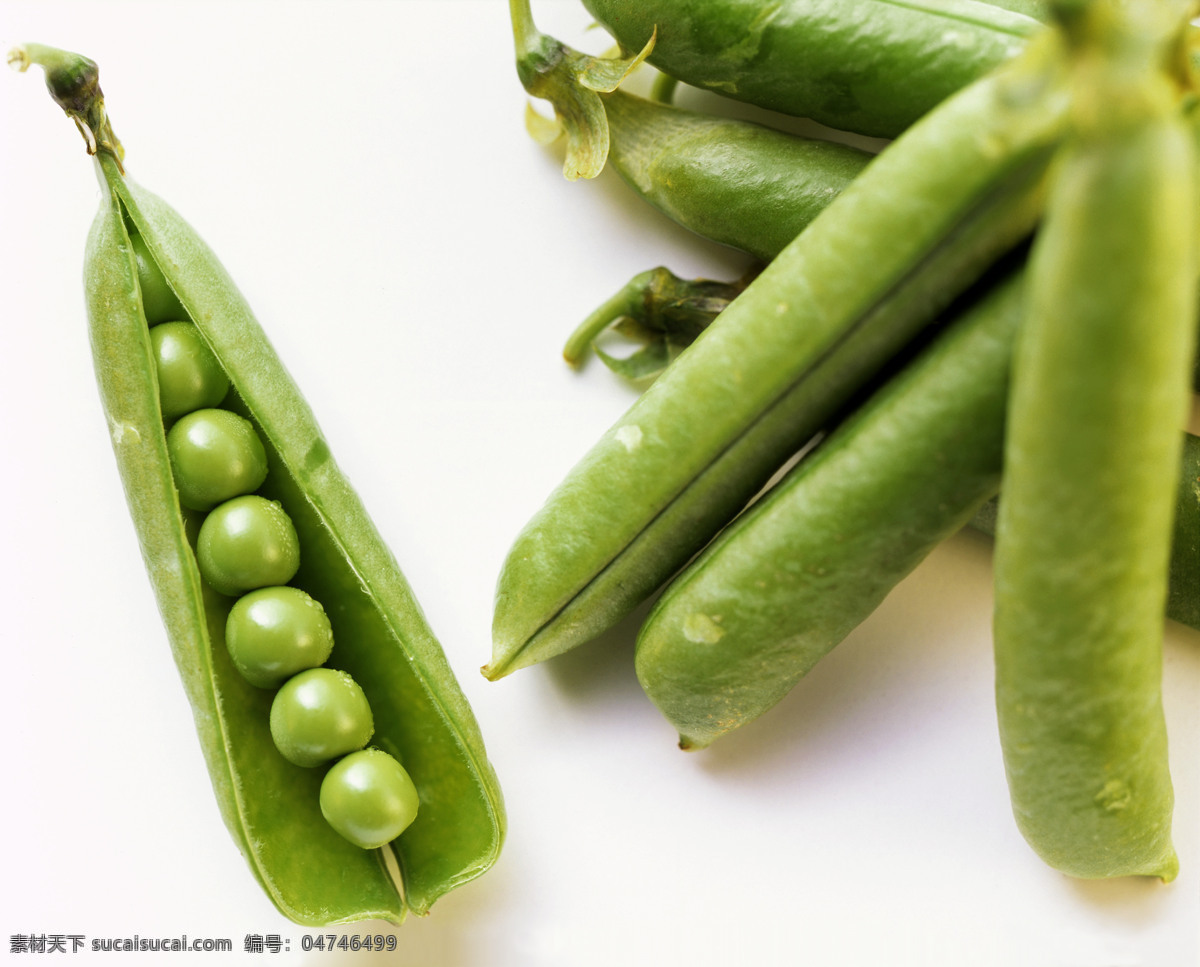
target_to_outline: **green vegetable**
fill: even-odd
[[[129,230],[129,238],[137,264],[137,274],[143,311],[149,325],[156,328],[173,320],[187,320],[187,314],[178,298],[155,263],[140,235],[136,230]],[[182,323],[184,329],[190,324]]]
[[[372,748],[353,753],[341,759],[329,771],[322,782],[320,793],[321,810],[330,825],[348,840],[365,849],[374,848],[397,838],[416,819],[419,803],[418,792],[410,776],[394,758],[381,750]]]
[[[1179,16],[1168,4],[1123,5],[1098,0],[1090,5],[1072,5],[1069,29],[1074,56],[1072,134],[1057,164],[1045,219],[1029,263],[1029,309],[1016,349],[996,547],[996,685],[1001,741],[1015,817],[1027,841],[1048,864],[1070,875],[1089,878],[1141,874],[1171,879],[1179,869],[1170,834],[1172,799],[1160,689],[1163,614],[1182,424],[1190,401],[1188,384],[1196,327],[1196,157],[1194,137],[1183,117],[1181,88],[1163,70]]]
[[[1039,216],[1041,179],[1064,124],[1054,33],[1046,32],[1021,58],[951,99],[881,153],[744,291],[581,461],[517,538],[499,577],[493,626],[493,658],[484,673],[492,679],[582,644],[613,624],[661,585],[735,515],[781,465],[830,421],[879,370],[1000,255],[1029,233]]]
[[[313,767],[364,747],[373,735],[374,725],[370,706],[362,690],[349,674],[321,666],[300,672],[284,683],[273,699],[270,716],[271,735],[277,747],[287,760],[302,767]]]
[[[1034,19],[974,0],[789,0],[771,4],[749,0],[583,0],[588,10],[626,50],[639,50],[653,35],[656,39],[647,61],[677,80],[743,101],[865,135],[894,137],[950,95],[1014,56],[1042,26]]]
[[[1048,23],[1054,18],[1050,7],[1053,0],[985,0],[989,5],[1000,8],[1029,17],[1044,23]]]
[[[196,551],[200,574],[211,587],[222,594],[235,596],[256,588],[285,584],[295,576],[300,564],[300,545],[293,522],[279,503],[257,495],[247,495],[229,500],[215,508],[205,519],[200,528]]]
[[[216,406],[221,403],[229,389],[229,380],[196,327],[191,322],[177,321],[156,325],[150,332],[151,346],[155,361],[160,394],[160,403],[165,420],[171,420],[197,409]],[[139,269],[139,278],[150,273],[146,269]]]
[[[90,330],[102,405],[134,523],[225,822],[264,890],[283,913],[301,924],[324,925],[371,918],[401,922],[409,909],[424,914],[441,895],[486,871],[497,858],[504,832],[503,802],[475,720],[406,581],[334,459],[309,409],[228,274],[202,240],[168,204],[123,176],[122,150],[106,118],[94,63],[66,52],[29,44],[9,60],[45,67],[51,94],[80,128],[97,162],[104,192],[86,249],[85,284]],[[268,728],[271,696],[239,675],[223,641],[231,602],[204,586],[190,540],[196,515],[181,508],[171,472],[143,294],[157,287],[172,291],[232,382],[227,406],[251,421],[267,452],[268,476],[256,497],[279,503],[295,527],[304,558],[292,584],[323,604],[338,642],[338,665],[360,684],[375,716],[375,745],[405,763],[420,794],[421,813],[386,850],[394,854],[401,884],[393,882],[386,853],[348,842],[325,821],[320,806],[321,772],[295,767],[278,754]],[[141,236],[153,272],[163,283],[141,283],[131,233]]]
[[[677,222],[706,237],[747,252],[766,262],[780,251],[869,164],[872,153],[837,142],[798,137],[749,122],[717,118],[648,100],[617,90],[603,97],[610,140],[608,159],[614,169],[644,199]],[[750,192],[757,217],[752,221],[745,208]]]
[[[1200,437],[1190,433],[1184,433],[1181,466],[1177,481],[1166,615],[1170,619],[1200,630]],[[970,522],[972,529],[991,536],[995,534],[1000,498],[994,498],[981,507]],[[1086,481],[1081,481],[1080,486],[1086,486]]]
[[[167,432],[168,453],[181,504],[189,509],[205,511],[236,496],[251,494],[261,486],[267,475],[266,451],[251,423],[228,409],[196,409],[181,417]]]
[[[528,0],[509,0],[516,42],[517,74],[530,95],[549,100],[555,109],[556,124],[530,114],[530,129],[543,142],[567,133],[568,145],[564,168],[569,177],[595,177],[607,162],[643,198],[675,221],[705,236],[769,260],[871,161],[871,153],[836,142],[795,136],[749,122],[713,117],[615,90],[609,76],[623,79],[632,62],[588,57],[536,30]],[[607,80],[598,84],[598,72]]]
[[[720,534],[666,589],[639,632],[636,656],[637,675],[646,693],[679,732],[683,748],[700,748],[757,717],[781,699],[810,669],[875,609],[883,599],[936,545],[959,529],[999,487],[1008,366],[1013,338],[1022,315],[1024,291],[1019,273],[971,302],[928,348],[877,391],[779,483]]]
[[[259,688],[276,688],[297,672],[323,665],[328,659],[334,646],[332,627],[328,616],[320,603],[298,588],[284,586],[259,589],[240,597],[230,610],[226,627],[226,642],[232,661],[242,676]]]

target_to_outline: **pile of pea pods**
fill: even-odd
[[[503,800],[474,716],[405,578],[339,467],[300,391],[290,378],[245,300],[215,255],[177,212],[126,174],[125,152],[108,119],[95,62],[76,54],[30,43],[8,55],[16,68],[42,67],[51,96],[76,123],[97,166],[103,196],[87,242],[84,276],[89,332],[103,409],[139,543],[185,689],[222,816],[251,871],[280,912],[302,925],[323,926],[372,918],[401,923],[410,911],[423,915],[440,896],[492,867],[506,833]]]
[[[1177,875],[1161,681],[1164,620],[1200,627],[1200,439],[1185,432],[1197,380],[1197,141],[1194,3],[1177,0],[1041,0],[912,2],[792,0],[583,0],[620,49],[608,58],[582,54],[537,31],[528,0],[511,0],[519,79],[530,95],[553,104],[555,120],[531,113],[530,132],[547,141],[566,131],[566,177],[591,177],[610,164],[643,199],[694,232],[752,254],[762,267],[731,283],[681,280],[662,267],[637,275],[570,336],[564,355],[576,363],[611,325],[646,342],[632,357],[605,360],[625,376],[654,381],[582,458],[517,537],[498,577],[489,678],[496,679],[589,642],[658,594],[636,638],[637,679],[689,749],[701,749],[763,714],[854,629],[938,544],[969,524],[994,535],[996,713],[1014,815],[1028,843],[1051,867],[1078,878]],[[671,105],[679,83],[835,128],[826,141]],[[645,98],[620,89],[646,63],[659,72]],[[877,153],[846,146],[836,131],[884,139]]]

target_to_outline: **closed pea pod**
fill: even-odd
[[[595,90],[596,58],[587,57],[535,29],[528,0],[513,0],[509,7],[516,37],[518,75],[529,94],[553,103],[557,125],[539,119],[529,126],[544,142],[568,134],[564,171],[571,177],[595,177],[607,163],[642,198],[677,223],[701,235],[770,261],[871,162],[871,153],[831,141],[799,137],[745,121],[716,117],[678,108],[617,90]],[[562,354],[571,363],[579,363],[597,335],[617,319],[631,319],[645,326],[641,334],[654,334],[647,349],[623,361],[601,354],[610,367],[637,378],[657,373],[667,363],[669,346],[689,343],[714,311],[714,303],[726,304],[745,285],[682,281],[662,268],[640,275],[586,319],[568,340]],[[622,70],[625,62],[607,62]]]
[[[936,545],[961,527],[1000,486],[1003,424],[1011,343],[1023,310],[1023,278],[1019,272],[970,302],[945,332],[872,395],[761,499],[730,525],[664,591],[638,634],[636,672],[645,692],[678,731],[683,748],[701,748],[759,716],[778,701],[862,620]]]
[[[547,143],[567,134],[564,174],[570,179],[595,177],[608,162],[633,190],[673,220],[698,233],[767,260],[774,256],[868,164],[870,152],[834,141],[788,134],[748,121],[713,116],[624,92],[618,86],[653,48],[652,41],[635,58],[597,58],[579,52],[536,29],[528,0],[510,0],[510,16],[514,30],[518,78],[531,96],[549,101],[556,111],[554,123],[530,111],[526,125],[536,138]]]
[[[771,260],[866,167],[872,155],[834,143],[795,137],[741,121],[710,117],[648,101],[618,90],[603,96],[610,140],[608,161],[643,199],[692,231],[765,260]],[[741,290],[745,284],[679,279],[661,267],[639,275],[587,318],[572,334],[563,355],[577,363],[595,336],[615,322],[634,321],[633,334],[650,342],[648,349],[618,360],[596,350],[614,370],[634,378],[657,374],[668,362],[665,344],[684,347],[703,331]],[[1200,525],[1195,466],[1200,456],[1200,439],[1185,434],[1185,464],[1177,478],[1177,511],[1174,531],[1168,616],[1192,627],[1200,627],[1200,595],[1196,590],[1200,574]],[[995,503],[990,501],[971,522],[979,530],[994,534]],[[720,182],[720,203],[706,209],[700,201]],[[1198,353],[1192,386],[1200,392],[1200,357]],[[1049,18],[1048,10],[1042,8],[1039,19]]]
[[[839,143],[795,136],[743,121],[713,117],[664,105],[617,90],[603,96],[609,143],[607,161],[638,195],[677,223],[705,237],[753,255],[764,263],[773,258],[867,167],[873,156],[868,152]],[[598,335],[616,320],[631,319],[643,327],[635,333],[651,344],[633,357],[618,359],[597,351],[612,369],[635,378],[656,374],[667,364],[669,347],[688,345],[714,314],[744,288],[746,280],[731,284],[679,279],[662,267],[639,275],[585,320],[568,339],[562,354],[571,363],[579,363]]]
[[[837,142],[798,137],[748,122],[714,117],[650,101],[617,90],[603,97],[610,134],[609,163],[639,194],[677,222],[702,235],[747,252],[766,262],[776,255],[863,171],[873,156],[869,152]],[[745,209],[752,196],[753,219]]]
[[[282,913],[303,924],[323,925],[372,917],[400,923],[409,909],[423,914],[444,893],[488,869],[498,854],[504,831],[503,803],[474,718],[401,572],[334,460],[307,405],[222,265],[186,222],[165,203],[124,176],[119,145],[106,121],[92,63],[76,56],[30,45],[23,57],[46,67],[51,92],[87,135],[101,175],[103,202],[87,241],[85,283],[90,332],[102,404],[138,537],[196,724],[222,817],[255,876]],[[335,629],[337,667],[354,677],[370,702],[379,752],[402,762],[415,781],[422,807],[410,827],[392,845],[403,886],[393,883],[385,853],[348,842],[321,816],[321,773],[294,766],[277,753],[268,728],[271,695],[242,678],[230,658],[224,640],[230,602],[203,582],[192,547],[197,515],[181,507],[171,470],[140,276],[174,296],[231,382],[228,406],[250,422],[265,451],[269,474],[255,498],[278,504],[289,520],[302,550],[300,567],[290,584],[321,602]]]
[[[1025,310],[1023,266],[1012,276],[958,309],[948,330],[876,391],[776,485],[727,528],[667,586],[638,633],[636,670],[644,691],[677,730],[683,748],[699,749],[752,721],[776,703],[861,621],[934,547],[981,513],[981,505],[1000,487],[1008,368],[1016,332]],[[1200,438],[1184,434],[1185,468],[1177,479],[1177,504],[1167,616],[1196,627],[1197,543],[1200,539],[1200,498],[1196,491]],[[1090,482],[1076,477],[1070,485],[1085,490]]]
[[[1046,45],[1032,45],[1022,59],[947,102],[877,157],[745,290],[578,464],[515,541],[498,581],[490,678],[583,644],[617,621],[647,597],[738,512],[765,481],[992,261],[1031,231],[1039,212],[1041,179],[1063,123],[1054,36],[1045,32]]]
[[[1090,878],[1137,874],[1173,878],[1179,866],[1171,842],[1172,793],[1160,692],[1162,628],[1176,478],[1195,331],[1195,149],[1180,109],[1180,91],[1163,71],[1166,45],[1158,18],[1183,16],[1167,5],[1119,5],[1098,0],[1089,6],[1065,5],[1075,48],[1073,134],[1058,164],[1045,220],[1031,257],[1029,313],[1017,343],[1005,454],[1005,481],[997,525],[995,641],[998,720],[1014,813],[1027,842],[1052,866],[1071,875]]]
[[[609,134],[608,161],[644,200],[696,233],[766,259],[772,258],[865,167],[871,155],[838,145],[796,137],[740,121],[711,117],[658,104],[617,90],[601,96]],[[637,276],[583,322],[569,340],[563,355],[578,363],[594,336],[615,322],[620,331],[649,343],[633,356],[613,358],[597,347],[597,353],[616,371],[635,379],[659,373],[668,362],[668,347],[686,345],[716,318],[745,285],[679,279],[662,267]],[[1176,520],[1167,616],[1195,627],[1200,626],[1199,598],[1195,595],[1200,524],[1197,520],[1196,473],[1185,468],[1177,479],[1179,510]],[[873,590],[862,594],[850,620],[859,621],[906,570],[901,566],[932,548],[927,540],[898,562],[892,554],[876,565],[863,564],[858,573],[870,574]],[[582,86],[586,59],[564,47],[553,68],[571,85]],[[667,639],[668,613],[678,617],[686,609],[661,603],[655,611],[655,636],[644,634],[642,641]],[[778,648],[778,638],[806,620],[802,613],[793,620],[782,620],[757,643],[762,648]],[[695,683],[698,677],[685,671],[684,644],[669,675],[664,661],[652,676],[661,681],[676,677]],[[975,493],[969,501],[946,506],[944,537],[979,500]],[[994,533],[995,502],[989,502],[971,521],[978,529]],[[578,114],[566,110],[564,86],[553,88],[563,107],[560,119],[564,125],[578,124]],[[694,708],[715,689],[698,686],[694,703],[681,694],[679,704]],[[716,185],[720,202],[707,211],[701,202]],[[531,26],[528,7],[514,5],[514,17]],[[715,649],[722,663],[738,664],[730,649]],[[1197,438],[1186,435],[1186,453],[1195,453]],[[641,648],[644,667],[650,667],[652,647]],[[677,601],[685,596],[673,586],[667,597]],[[993,419],[990,432],[998,436],[1001,424]],[[746,554],[741,557],[748,571],[753,568]],[[910,528],[907,536],[916,541],[920,536]],[[696,586],[689,572],[686,587]],[[1043,7],[1038,19],[1050,16]],[[776,696],[788,687],[779,683]],[[528,69],[519,74],[528,82]]]
[[[680,81],[783,113],[807,117],[836,128],[873,136],[894,137],[951,94],[1015,55],[1042,25],[1030,17],[974,0],[794,0],[768,4],[758,0],[585,0],[585,6],[625,49],[639,50],[654,33],[656,41],[647,61]]]
[[[1200,631],[1200,436],[1186,432],[1183,436],[1180,470],[1176,481],[1174,521],[1171,548],[1166,617]],[[980,508],[971,521],[972,529],[988,535],[995,536],[1000,498],[994,498]],[[1087,479],[1080,479],[1079,486],[1087,486]]]

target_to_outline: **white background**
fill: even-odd
[[[1196,967],[1200,956],[1200,632],[1169,627],[1165,684],[1177,795],[1176,838],[1184,869],[1176,882],[1074,882],[1046,868],[1018,837],[1009,810],[991,703],[989,542],[968,534],[949,541],[775,711],[705,753],[685,754],[635,681],[632,622],[573,654],[490,685],[476,671],[488,658],[493,583],[511,539],[565,472],[635,396],[595,361],[577,373],[560,362],[559,345],[577,321],[635,272],[663,263],[684,275],[736,276],[741,259],[693,238],[642,206],[613,175],[571,185],[559,173],[560,156],[526,137],[503,0],[144,3],[0,2],[0,46],[35,39],[94,57],[132,176],[176,206],[209,241],[246,293],[415,589],[480,720],[506,795],[511,830],[498,866],[396,931],[400,963],[432,967],[750,963]],[[44,93],[39,74],[0,74],[0,454],[0,568],[5,666],[0,952],[18,964],[34,959],[8,952],[12,934],[231,937],[235,953],[175,954],[184,960],[313,964],[383,963],[379,954],[300,953],[303,930],[282,919],[258,889],[221,822],[126,513],[93,382],[80,286],[83,242],[100,195],[79,135]],[[575,0],[535,0],[541,28],[597,51],[605,45]],[[245,934],[281,934],[292,953],[242,954]],[[368,923],[338,933],[394,932]]]

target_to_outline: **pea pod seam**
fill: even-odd
[[[957,95],[878,157],[721,315],[580,462],[518,537],[500,575],[493,629],[493,661],[484,673],[493,678],[580,644],[615,622],[660,585],[734,515],[780,465],[845,404],[860,385],[994,259],[1033,228],[1038,213],[1040,177],[1062,125],[1061,98],[1055,93],[1053,44],[1032,46],[1019,62]],[[933,177],[950,167],[953,178]]]

